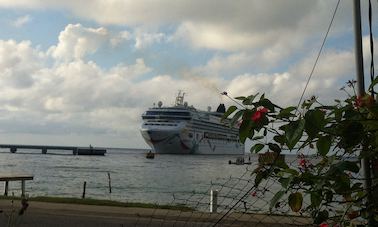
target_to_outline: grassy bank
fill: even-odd
[[[79,198],[61,197],[54,197],[38,196],[36,197],[29,197],[28,200],[30,201],[34,201],[54,203],[62,203],[77,204],[88,205],[105,206],[128,207],[146,208],[159,209],[179,210],[182,211],[195,211],[192,208],[181,205],[163,205],[147,203],[124,202],[115,201],[109,200],[104,200],[87,198],[83,199]],[[0,200],[20,200],[20,197],[4,196],[0,196]]]

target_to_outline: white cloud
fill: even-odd
[[[49,53],[55,58],[60,60],[67,61],[82,59],[86,55],[89,53],[94,53],[100,46],[105,44],[108,40],[108,30],[102,27],[96,29],[94,28],[86,28],[79,24],[70,24],[66,26],[65,30],[60,33],[59,38],[59,42],[57,46],[53,46],[49,49]]]
[[[29,0],[14,1],[8,0],[0,0],[0,7],[24,8],[47,9],[45,8],[64,9],[79,17],[95,21],[102,24],[126,25],[133,28],[141,27],[145,29],[155,30],[160,27],[169,26],[179,26],[175,37],[198,48],[205,48],[232,51],[246,49],[257,49],[275,46],[279,49],[263,53],[268,57],[275,57],[281,52],[286,53],[291,49],[302,45],[301,41],[306,38],[323,34],[329,21],[336,2],[319,0],[315,1],[289,0],[283,2],[279,0],[262,1],[256,0],[243,0],[235,2],[224,0],[210,0],[206,1],[194,0],[189,2],[179,1],[132,1],[116,0],[110,1],[93,0],[90,5],[85,1],[65,0],[67,1]],[[342,1],[335,23],[336,31],[343,31],[347,24],[351,22],[348,18],[351,10],[351,3]],[[152,40],[160,40],[162,36],[155,36],[139,37],[137,42]]]
[[[17,27],[21,27],[30,22],[33,19],[28,15],[24,15],[26,16],[19,17],[14,21],[12,23],[13,26]]]
[[[142,49],[152,45],[152,44],[159,43],[164,42],[162,41],[166,40],[166,36],[162,33],[148,33],[137,31],[135,35],[135,48],[140,49]]]
[[[116,66],[112,68],[111,67],[110,73],[121,77],[127,77],[131,79],[132,78],[137,76],[142,75],[146,73],[151,72],[152,69],[145,65],[145,63],[143,59],[141,58],[137,58],[136,61],[135,65],[131,65],[131,66],[123,64],[119,64]]]
[[[125,41],[130,40],[132,38],[130,32],[126,31],[121,31],[123,32],[120,32],[116,35],[110,39],[111,46],[115,47],[119,45]]]
[[[258,93],[264,93],[273,100],[280,105],[296,105],[302,93],[314,62],[315,56],[310,55],[294,66],[287,72],[268,74],[264,73],[256,74],[247,74],[239,75],[229,83],[227,90],[234,96],[245,96]],[[347,80],[352,79],[354,68],[354,57],[352,52],[348,51],[339,52],[333,51],[328,51],[322,55],[310,82],[305,94],[305,98],[314,95],[318,97],[324,102],[331,102],[336,98],[341,98],[344,94],[338,90]]]
[[[0,78],[2,81],[0,88],[5,89],[10,87],[19,89],[20,88],[27,88],[33,85],[34,81],[34,76],[42,66],[44,57],[43,53],[33,49],[29,41],[24,41],[17,43],[13,40],[4,41],[0,39]]]

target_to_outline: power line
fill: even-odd
[[[369,0],[369,25],[370,43],[370,51],[371,57],[370,72],[370,76],[371,82],[373,82],[375,77],[374,60],[374,42],[372,28],[372,9],[371,0]],[[375,93],[374,91],[374,87],[372,87],[371,93],[374,98]]]
[[[304,95],[310,81],[314,72],[318,61],[324,46],[329,33],[330,29],[332,25],[338,8],[340,1],[341,0],[338,0],[329,25],[327,31],[325,35],[320,49],[318,53],[317,57],[313,66],[310,74],[307,81],[304,89],[299,100],[298,105],[297,103],[297,108],[299,107]]]

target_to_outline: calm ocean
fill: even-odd
[[[42,155],[40,150],[19,150],[14,154],[3,148],[0,152],[0,172],[27,173],[34,175],[34,180],[26,182],[26,189],[28,196],[48,196],[81,197],[83,189],[83,182],[87,181],[86,197],[101,199],[109,199],[118,201],[139,202],[166,204],[173,200],[173,196],[183,196],[195,193],[205,193],[211,188],[211,183],[222,183],[228,178],[242,176],[246,171],[247,165],[229,165],[228,160],[235,160],[237,156],[223,155],[156,155],[154,159],[145,159],[145,151],[126,149],[108,149],[106,156],[75,156],[66,151],[49,151],[47,155]],[[10,182],[11,192],[19,193],[20,183]],[[112,193],[109,194],[108,171],[111,177]],[[0,189],[2,194],[4,186],[0,184]],[[252,156],[251,161],[255,162],[256,158]]]

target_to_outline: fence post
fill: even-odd
[[[84,181],[83,187],[83,191],[82,198],[84,199],[85,198],[86,188],[86,181]]]
[[[111,181],[110,172],[106,173],[108,174],[108,181],[109,189],[109,193],[112,193]]]
[[[210,213],[216,213],[217,211],[217,204],[218,190],[211,190],[210,193]]]

